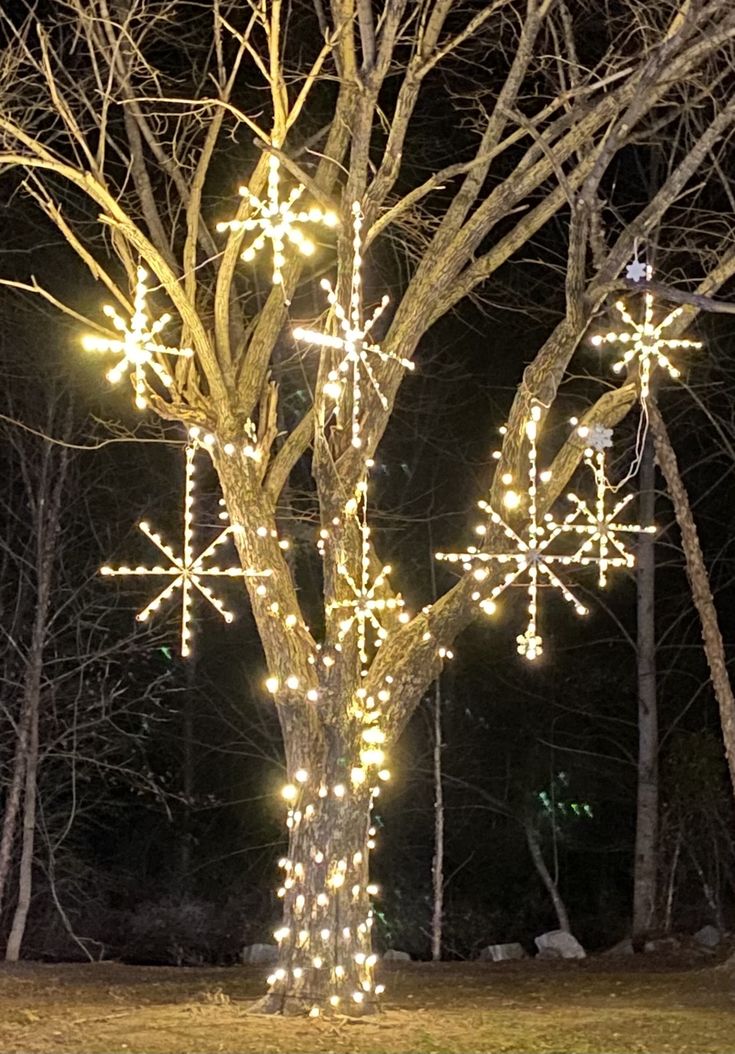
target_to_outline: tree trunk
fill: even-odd
[[[636,834],[635,841],[632,939],[634,950],[641,950],[654,924],[656,903],[658,823],[658,731],[656,665],[655,610],[655,544],[653,535],[641,533],[637,551],[637,651],[639,748],[638,753]],[[650,434],[645,443],[639,476],[640,498],[639,522],[645,525],[653,522],[655,507],[655,465],[653,444]]]
[[[183,803],[179,836],[179,865],[178,884],[180,893],[185,896],[190,894],[192,847],[194,837],[193,826],[194,766],[194,697],[196,678],[196,654],[191,654],[186,665],[186,684],[184,695],[181,725],[182,749],[181,774]]]
[[[724,645],[696,527],[683,481],[679,472],[676,456],[670,442],[667,430],[656,404],[652,401],[649,412],[658,463],[664,476],[680,530],[692,597],[700,619],[704,648],[714,692],[718,703],[723,740],[732,784],[735,792],[735,700],[728,673]]]
[[[257,1005],[260,1011],[288,1014],[334,1012],[360,1015],[374,1012],[381,989],[373,983],[373,969],[376,961],[371,942],[373,914],[369,898],[375,889],[368,884],[368,857],[375,840],[369,814],[374,794],[362,784],[356,787],[340,779],[340,774],[327,779],[313,779],[299,769],[283,792],[290,804],[287,823],[290,829],[288,856],[280,862],[284,877],[279,893],[284,903],[283,925],[275,934],[280,948],[279,963],[268,978],[269,994]]]
[[[571,932],[570,922],[567,910],[557,884],[549,871],[544,859],[538,835],[530,822],[524,825],[527,842],[533,862],[541,879],[551,898],[557,918],[559,929],[567,932]]]
[[[5,890],[11,866],[17,821],[21,804],[31,719],[31,712],[27,699],[24,698],[19,720],[13,764],[13,774],[7,794],[0,838],[0,915],[3,907]]]
[[[444,871],[444,815],[442,773],[442,702],[441,677],[437,677],[435,684],[433,715],[434,742],[433,749],[434,801],[434,852],[432,864],[433,904],[431,939],[432,961],[441,961],[443,917]]]
[[[13,962],[18,961],[32,895],[32,874],[34,854],[37,808],[37,782],[39,747],[39,691],[32,701],[32,709],[30,731],[25,769],[25,787],[23,807],[23,829],[22,846],[18,882],[18,899],[6,948],[6,961]]]

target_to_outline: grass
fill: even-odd
[[[583,963],[415,964],[383,968],[382,977],[387,985],[386,1012],[369,1021],[277,1019],[245,1014],[248,1004],[262,992],[262,970],[254,967],[174,969],[113,964],[0,966],[0,1052],[91,1054],[212,1054],[216,1052],[308,1054],[485,1054],[731,1054],[735,1047],[735,989],[728,971],[646,956],[643,960],[590,959]]]

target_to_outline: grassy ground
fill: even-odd
[[[648,957],[644,960],[589,960],[585,963],[413,964],[381,971],[387,986],[385,1013],[367,1022],[287,1020],[245,1015],[247,1004],[263,990],[261,968],[200,969],[144,968],[116,964],[0,966],[0,1053],[139,1054],[214,1054],[218,1052],[298,1054],[302,1052],[372,1054],[466,1054],[511,1054],[590,1054],[731,1054],[735,1049],[735,978],[709,964],[693,967]]]

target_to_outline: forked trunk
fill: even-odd
[[[336,778],[320,780],[299,769],[283,792],[289,801],[289,855],[280,861],[283,877],[279,893],[284,903],[283,925],[276,933],[280,951],[279,962],[268,978],[269,992],[257,1007],[263,1012],[317,1015],[332,1012],[360,1015],[374,1012],[382,988],[374,983],[375,958],[371,937],[373,914],[369,897],[376,891],[369,885],[368,860],[374,834],[370,819],[372,792],[363,784],[356,786]]]

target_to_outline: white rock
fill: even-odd
[[[255,944],[253,945],[244,947],[241,954],[241,960],[243,964],[267,964],[276,962],[278,960],[279,950],[277,945],[267,944]]]
[[[535,943],[541,957],[546,958],[581,959],[586,957],[585,950],[573,935],[563,930],[552,930],[535,938]]]
[[[701,946],[710,949],[714,949],[721,943],[722,935],[715,926],[708,924],[703,927],[693,935],[693,940]]]
[[[406,952],[394,949],[388,949],[383,955],[382,957],[384,961],[405,962],[411,962],[411,956]]]
[[[478,956],[481,961],[494,961],[492,962],[515,960],[526,958],[526,953],[523,947],[519,942],[495,944],[483,948]]]

